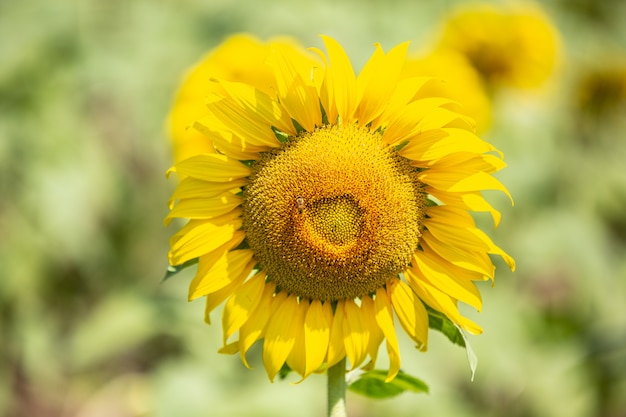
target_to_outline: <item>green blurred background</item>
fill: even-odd
[[[203,302],[185,302],[191,271],[163,283],[169,235],[174,231],[163,226],[167,199],[176,184],[163,176],[171,161],[171,147],[163,124],[184,70],[231,33],[245,31],[263,38],[292,34],[304,45],[321,46],[320,32],[340,40],[359,69],[379,41],[386,48],[410,39],[416,51],[457,1],[358,0],[241,0],[136,0],[30,1],[0,0],[0,415],[9,417],[244,416],[322,416],[325,412],[325,377],[313,376],[297,386],[292,379],[268,383],[257,348],[249,354],[255,370],[246,370],[238,358],[216,354],[221,344],[220,311],[213,313],[213,327],[202,323]],[[497,259],[496,285],[483,284],[484,312],[465,312],[484,327],[484,335],[470,339],[480,362],[472,383],[464,351],[448,343],[440,334],[432,334],[428,353],[417,353],[407,339],[402,339],[403,370],[424,379],[431,387],[430,395],[404,394],[392,400],[375,401],[348,394],[349,416],[578,416],[625,417],[626,413],[626,71],[626,1],[556,0],[542,3],[561,34],[566,60],[547,92],[534,94],[506,91],[495,94],[494,126],[483,136],[504,151],[509,167],[498,175],[517,201],[512,209],[504,196],[494,194],[491,201],[504,212],[502,224],[495,232],[485,216],[477,218],[494,240],[518,260],[518,272],[512,273]],[[623,91],[597,73],[620,66]]]

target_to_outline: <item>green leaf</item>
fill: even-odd
[[[198,258],[194,258],[180,265],[174,266],[168,266],[166,273],[162,281],[163,282],[169,279],[183,270],[198,263]]]
[[[442,313],[426,306],[429,318],[429,327],[442,333],[453,343],[466,348],[466,340],[457,326],[453,323]]]
[[[406,391],[417,393],[428,393],[429,389],[426,383],[416,378],[401,371],[398,374],[392,381],[385,383],[388,371],[384,370],[372,370],[363,373],[358,379],[349,385],[348,389],[353,392],[374,399],[382,399],[394,397]]]
[[[473,382],[478,363],[478,359],[471,346],[468,338],[465,332],[452,322],[442,313],[426,306],[429,317],[429,326],[430,328],[441,332],[453,343],[465,348],[471,373],[471,379]]]
[[[470,367],[471,375],[471,380],[473,382],[478,363],[478,359],[470,344],[466,334],[461,328],[459,330],[464,340],[468,362]]]

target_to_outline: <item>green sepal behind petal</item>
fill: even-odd
[[[169,279],[183,270],[189,267],[196,265],[198,262],[198,258],[194,258],[187,261],[182,264],[174,266],[170,265],[168,265],[165,275],[162,280],[162,282],[163,282]]]
[[[293,370],[286,364],[288,363],[284,363],[280,370],[279,369],[278,375],[280,380],[284,380]]]

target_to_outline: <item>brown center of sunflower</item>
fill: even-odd
[[[253,166],[251,178],[244,192],[243,215],[246,238],[261,266],[281,289],[303,298],[326,300],[334,300],[360,297],[374,292],[406,267],[418,245],[425,209],[426,195],[413,166],[383,142],[379,133],[354,125],[329,126],[292,138],[281,147],[267,153]]]

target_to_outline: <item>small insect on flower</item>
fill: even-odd
[[[296,204],[299,213],[303,213],[302,212],[305,206],[305,201],[303,197],[302,196],[298,196],[296,200]]]

